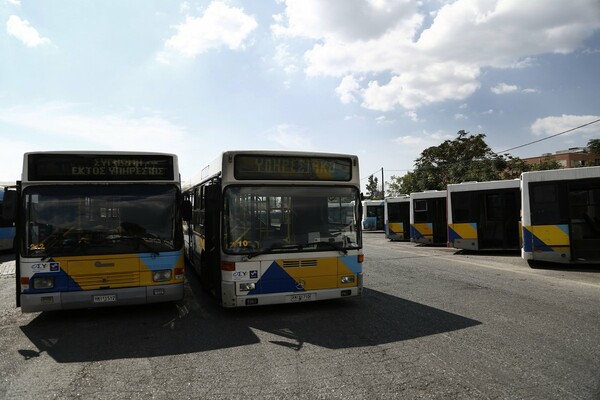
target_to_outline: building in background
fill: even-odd
[[[589,148],[585,147],[575,147],[565,150],[556,151],[554,154],[548,152],[537,157],[523,158],[523,161],[529,164],[539,164],[549,159],[557,161],[561,166],[561,168],[574,168],[588,166],[600,165],[600,158],[596,155],[590,152]]]

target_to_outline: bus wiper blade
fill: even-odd
[[[310,245],[304,244],[283,244],[280,242],[274,243],[264,249],[247,254],[247,258],[250,259],[259,255],[268,253],[269,252],[275,250],[303,249]]]
[[[320,241],[314,243],[318,245],[323,245],[338,251],[345,255],[348,253],[347,249],[342,245],[344,244],[338,244],[337,242],[333,241]]]

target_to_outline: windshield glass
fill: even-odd
[[[68,255],[90,255],[155,252],[176,250],[181,247],[182,241],[180,224],[178,220],[178,188],[171,185],[66,185],[64,186],[39,186],[26,188],[24,195],[24,206],[26,218],[24,248],[24,255],[46,257]]]
[[[275,186],[247,187],[234,186],[226,188],[224,199],[224,241],[223,245],[225,252],[237,254],[257,254],[269,252],[294,251],[336,250],[343,251],[360,247],[360,238],[357,231],[358,200],[358,189],[349,187],[279,187]]]

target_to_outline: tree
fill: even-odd
[[[399,177],[392,175],[390,179],[390,181],[386,181],[386,192],[387,196],[392,197],[397,197],[404,193],[401,192],[401,186],[400,184],[402,177]]]
[[[591,154],[595,155],[595,160],[594,165],[600,165],[600,139],[590,139],[588,142],[587,146]]]
[[[505,179],[513,179],[519,177],[522,172],[529,170],[530,166],[518,158],[507,154],[500,155],[493,152],[485,141],[486,134],[469,135],[466,131],[462,130],[457,133],[457,138],[453,140],[446,140],[438,146],[433,146],[425,149],[415,161],[415,169],[401,177],[392,177],[393,181],[388,183],[388,187],[394,188],[399,194],[406,194],[428,190],[444,190],[448,184],[470,181],[485,181]]]
[[[378,189],[378,178],[371,174],[368,178],[368,182],[366,186],[367,195],[366,196],[367,198],[372,200],[379,199],[383,199],[383,193],[379,190]]]
[[[538,163],[534,164],[530,164],[528,165],[528,169],[525,171],[540,171],[545,170],[560,169],[561,165],[558,161],[551,157],[545,157],[543,160]]]

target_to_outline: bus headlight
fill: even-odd
[[[350,284],[355,282],[355,278],[354,275],[349,275],[351,276],[342,276],[341,279],[341,283],[344,284]]]
[[[34,289],[50,289],[54,287],[54,277],[50,276],[47,277],[45,276],[41,277],[38,277],[34,278],[34,280],[33,285]]]
[[[255,283],[240,283],[239,286],[239,290],[245,292],[250,291],[255,289]]]
[[[156,282],[161,282],[170,281],[172,276],[172,271],[170,270],[156,270],[158,271],[153,271],[153,281]]]

